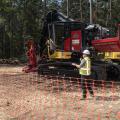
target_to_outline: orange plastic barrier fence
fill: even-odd
[[[98,80],[86,79],[85,86],[87,88],[90,86],[88,85],[92,86],[94,93],[94,97],[90,97],[89,91],[87,91],[87,97],[85,100],[81,100],[82,96],[81,84],[81,80],[80,78],[76,78],[60,76],[40,75],[35,74],[37,73],[23,74],[16,73],[11,75],[5,74],[0,75],[0,96],[1,94],[0,103],[0,115],[1,115],[7,119],[32,120],[120,120],[120,82],[118,81],[110,81]]]
[[[109,81],[99,80],[86,79],[85,86],[87,88],[90,86],[92,86],[94,93],[94,97],[91,97],[88,91],[87,92],[87,97],[85,100],[81,100],[82,96],[81,83],[81,79],[79,78],[66,77],[54,76],[49,76],[45,75],[47,76],[39,76],[38,79],[39,85],[42,85],[41,83],[43,80],[45,84],[43,86],[45,91],[49,91],[48,93],[48,97],[51,93],[51,96],[54,96],[50,99],[49,99],[51,102],[51,107],[53,111],[50,112],[50,114],[56,114],[56,120],[60,118],[58,117],[63,117],[62,120],[64,119],[67,120],[92,120],[97,120],[110,119],[115,120],[120,119],[119,117],[120,109],[120,82]],[[44,112],[43,114],[43,119],[47,116]],[[55,97],[56,99],[54,100],[53,98]]]

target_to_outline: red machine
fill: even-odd
[[[64,46],[64,50],[66,51],[70,51],[72,47],[73,52],[74,51],[79,51],[82,47],[82,38],[81,31],[79,30],[75,31],[72,31],[71,34],[71,38],[67,38],[65,41]]]
[[[98,51],[103,52],[120,52],[120,33],[119,35],[120,31],[120,23],[118,26],[118,33],[117,37],[107,38],[97,40],[93,40],[92,42],[92,46]]]
[[[27,66],[23,68],[23,71],[27,73],[30,72],[35,72],[36,70],[37,63],[36,52],[35,45],[33,41],[34,40],[28,40],[26,44],[28,49],[27,54],[26,52],[28,60],[28,65]]]
[[[54,11],[49,13],[46,17],[46,20],[43,27],[40,42],[39,44],[40,48],[40,55],[41,59],[45,54],[47,57],[46,59],[40,60],[38,68],[38,74],[51,74],[68,76],[72,77],[75,76],[79,76],[79,73],[73,65],[72,67],[72,63],[75,62],[79,64],[80,62],[79,60],[83,49],[90,49],[91,51],[90,50],[92,57],[92,73],[94,77],[94,79],[109,79],[109,78],[113,80],[114,78],[119,79],[120,77],[119,72],[120,74],[120,66],[118,67],[112,63],[107,62],[102,60],[105,58],[101,59],[98,53],[99,52],[103,52],[103,54],[106,52],[120,52],[120,38],[118,33],[118,37],[110,38],[107,37],[109,36],[105,33],[107,31],[104,27],[104,32],[101,32],[101,28],[103,28],[103,27],[95,25],[88,25],[84,23],[74,21],[64,16],[60,13],[56,11]],[[47,39],[49,41],[47,45],[46,43]],[[100,36],[101,33],[104,33],[104,36],[103,34]],[[106,75],[101,75],[102,73]]]

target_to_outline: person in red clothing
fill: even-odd
[[[26,42],[27,49],[28,49],[26,53],[28,59],[28,63],[27,67],[23,68],[23,71],[26,72],[31,72],[35,71],[37,64],[37,60],[36,53],[35,44],[32,38],[30,39]]]

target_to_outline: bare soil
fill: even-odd
[[[69,80],[65,80],[64,78],[58,79],[57,76],[54,78],[43,76],[38,76],[37,73],[23,73],[22,70],[22,66],[1,65],[0,70],[0,120],[120,120],[120,81],[115,84],[114,83],[114,88],[113,90],[111,85],[102,89],[102,87],[95,88],[95,96],[96,97],[92,98],[88,95],[88,99],[86,100],[80,100],[81,96],[81,92],[79,84],[77,82]]]

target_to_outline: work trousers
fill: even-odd
[[[90,76],[81,75],[81,85],[83,96],[83,98],[86,98],[87,96],[87,89],[91,95],[92,96],[94,96],[93,87],[92,89],[93,83],[92,85],[92,80],[90,80]]]

